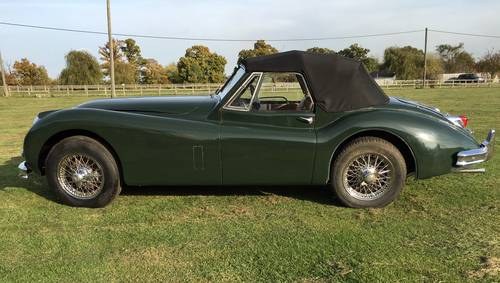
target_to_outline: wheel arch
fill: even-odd
[[[120,177],[120,181],[123,185],[124,183],[123,173],[121,161],[118,155],[111,144],[108,141],[97,134],[91,131],[80,129],[71,129],[69,130],[65,130],[57,133],[48,138],[42,146],[38,156],[37,165],[40,170],[41,175],[45,175],[45,162],[51,149],[59,142],[64,139],[69,137],[76,136],[84,136],[95,140],[104,146],[112,155],[118,167]]]
[[[413,174],[417,177],[417,161],[414,152],[407,142],[403,138],[396,134],[386,130],[380,129],[366,129],[368,130],[363,130],[351,135],[346,138],[336,147],[331,156],[330,161],[329,168],[330,172],[334,161],[340,153],[343,148],[349,143],[357,138],[370,136],[380,138],[385,140],[389,142],[395,146],[401,153],[404,157],[407,169],[407,174]],[[331,181],[329,176],[328,182]]]

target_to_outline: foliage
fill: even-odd
[[[115,83],[118,84],[132,84],[137,83],[137,70],[135,65],[127,62],[121,61],[116,61],[115,64]]]
[[[177,64],[178,74],[180,78],[183,82],[196,83],[219,83],[225,81],[224,70],[226,60],[224,57],[210,51],[209,48],[201,45],[196,45],[187,49],[184,57],[180,58]]]
[[[419,49],[415,48],[411,46],[406,46],[404,47],[391,47],[387,48],[384,52],[384,62],[382,68],[383,68],[391,72],[395,73],[397,79],[405,80],[420,79],[423,73],[423,51]]]
[[[62,71],[59,77],[59,84],[80,85],[85,85],[87,84],[92,85],[101,83],[103,75],[97,59],[88,52],[86,51],[80,51],[72,50],[65,56],[66,62],[66,67]]]
[[[437,46],[436,49],[443,63],[443,68],[446,73],[454,73],[473,72],[475,68],[475,64],[474,59],[471,54],[465,51],[463,42],[458,44],[459,45],[454,46],[447,44],[442,44]]]
[[[154,59],[145,59],[143,65],[141,69],[141,83],[146,84],[164,84],[169,83],[167,69],[160,64]]]
[[[142,60],[141,50],[134,39],[129,38],[122,41],[120,43],[119,49],[120,48],[128,62],[132,64],[141,65],[143,58]]]
[[[140,55],[140,48],[136,45],[134,40],[122,41],[113,39],[113,46],[115,77],[115,84],[131,84],[138,83],[140,79],[140,68],[139,64],[142,59]],[[110,55],[111,53],[108,41],[103,47],[99,47],[99,53],[103,62],[101,66],[106,77],[109,77]],[[128,61],[132,59],[132,62]]]
[[[244,59],[248,58],[253,57],[268,55],[276,53],[278,53],[278,50],[274,47],[269,44],[268,44],[263,40],[257,40],[254,44],[254,48],[252,49],[245,49],[240,51],[238,57],[239,55],[239,59]]]
[[[477,63],[477,67],[478,71],[485,73],[488,73],[492,79],[498,74],[500,73],[500,51],[495,52],[492,50],[488,50],[486,54],[482,57],[480,59]]]
[[[429,54],[427,57],[427,62],[426,79],[432,80],[436,80],[440,79],[439,75],[443,74],[444,70],[442,62],[438,55],[434,54]]]
[[[19,61],[15,61],[11,74],[15,81],[15,84],[22,85],[48,85],[51,81],[48,75],[47,71],[44,66],[39,66],[34,63],[30,62],[27,58],[24,58]],[[7,77],[6,80],[10,80]]]
[[[5,76],[7,84],[8,85],[16,85],[16,79],[12,73],[10,69],[11,68],[7,68],[3,70],[5,71]],[[0,77],[0,84],[3,85],[3,80],[1,76]]]
[[[328,48],[318,47],[313,47],[308,49],[307,48],[306,52],[322,54],[333,54],[336,52]]]
[[[424,54],[423,50],[415,48],[411,46],[407,46],[403,47],[390,47],[385,50],[384,55],[384,62],[381,67],[385,71],[394,73],[397,79],[405,80],[422,79],[424,66]],[[436,80],[439,79],[439,75],[443,74],[443,64],[438,54],[428,54],[427,59],[427,66],[426,79]]]
[[[369,57],[368,54],[370,50],[366,48],[364,48],[356,43],[355,43],[346,48],[339,51],[336,53],[338,54],[345,57],[356,59],[362,62],[365,66],[369,73],[377,70],[379,65],[377,59],[372,57]]]
[[[182,79],[180,77],[177,69],[177,65],[175,63],[171,63],[165,67],[165,72],[167,76],[167,79],[172,83],[182,83]]]
[[[136,77],[135,79],[136,83],[143,82],[142,73],[142,69],[144,68],[144,64],[148,61],[142,57],[140,48],[137,44],[135,40],[128,38],[121,42],[120,48],[127,62],[131,64],[135,67],[136,71]]]
[[[103,70],[103,74],[107,77],[111,76],[110,75],[110,71],[109,69],[111,57],[111,52],[109,44],[109,42],[106,42],[104,46],[100,47],[99,46],[99,51],[98,51],[101,57],[100,58],[103,62],[101,66]],[[112,51],[115,64],[115,70],[116,68],[116,63],[124,61],[124,56],[122,51],[121,50],[122,42],[115,39],[112,39],[113,43],[113,51]]]

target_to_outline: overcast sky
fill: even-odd
[[[442,0],[400,1],[396,0],[374,1],[360,0],[354,1],[296,0],[279,1],[263,0],[244,1],[240,0],[188,0],[178,1],[142,0],[112,0],[113,31],[119,33],[164,35],[164,36],[266,39],[343,36],[395,32],[428,28],[458,32],[500,35],[500,1]],[[98,47],[106,42],[106,35],[90,35],[12,27],[0,25],[0,49],[7,64],[12,64],[15,60],[25,57],[46,67],[51,77],[57,77],[64,65],[64,56],[70,49],[86,50],[97,56]],[[106,31],[106,19],[105,0],[40,1],[30,0],[1,0],[0,5],[0,21],[88,30]],[[226,72],[230,71],[235,64],[239,50],[252,47],[252,42],[204,42],[149,39],[137,39],[144,57],[154,58],[164,65],[174,62],[185,53],[185,49],[195,44],[203,44],[227,58]],[[338,50],[356,42],[371,50],[371,55],[380,58],[386,47],[410,45],[423,49],[424,32],[402,35],[359,39],[295,42],[277,42],[271,43],[281,51],[296,49],[302,50],[315,46],[325,47]],[[467,50],[477,57],[485,53],[488,48],[500,49],[500,39],[490,39],[429,33],[429,49],[433,50],[437,44],[463,42]]]

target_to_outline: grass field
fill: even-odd
[[[487,173],[483,175],[451,175],[420,181],[409,179],[401,197],[394,204],[382,209],[350,209],[339,206],[326,187],[220,188],[125,188],[123,194],[110,206],[103,209],[73,208],[59,204],[43,179],[21,180],[17,178],[17,165],[20,161],[21,144],[35,114],[44,110],[71,106],[92,98],[0,98],[0,282],[29,281],[273,281],[321,282],[326,281],[376,282],[411,281],[500,281],[500,158],[498,154],[486,165]],[[394,90],[389,95],[406,97],[436,106],[445,111],[469,114],[470,126],[478,139],[484,139],[489,127],[500,129],[500,89]]]

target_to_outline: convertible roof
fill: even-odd
[[[389,101],[388,97],[368,73],[362,63],[353,59],[334,54],[319,54],[301,51],[289,51],[271,55],[248,58],[241,61],[247,71],[254,72],[296,72],[301,73],[305,77],[312,95],[317,105],[327,112],[338,112],[385,104]]]

